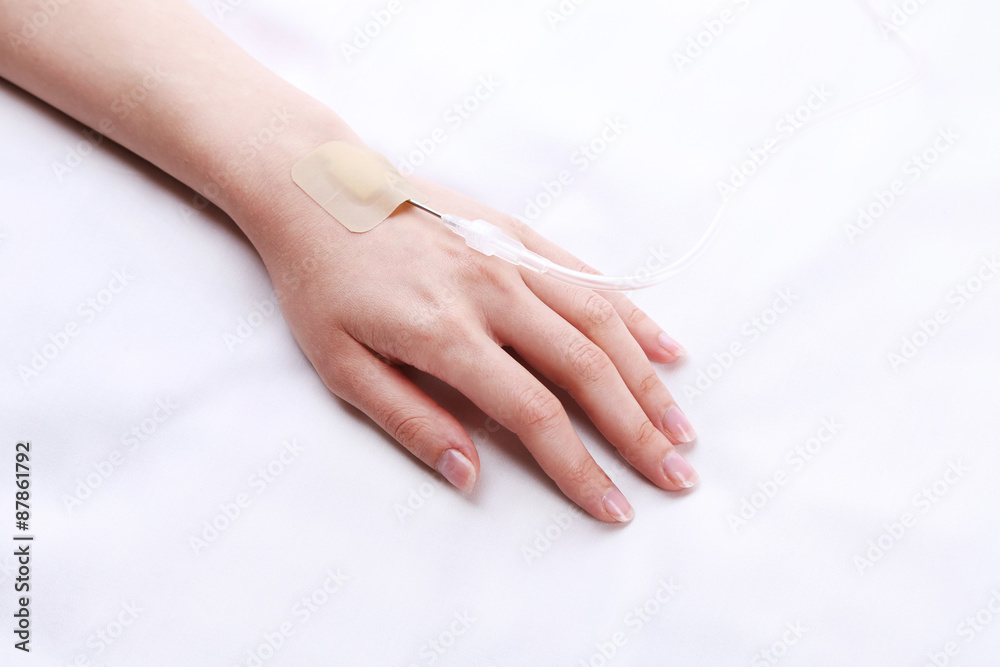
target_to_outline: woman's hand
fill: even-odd
[[[464,491],[471,489],[480,471],[475,445],[459,424],[386,360],[410,364],[453,385],[497,421],[518,435],[546,472],[572,500],[602,521],[628,521],[634,511],[584,448],[556,397],[502,348],[508,345],[532,366],[571,393],[602,432],[636,468],[663,489],[691,487],[697,476],[670,443],[692,441],[694,433],[648,361],[673,361],[683,350],[621,295],[601,295],[518,270],[498,259],[480,256],[428,215],[405,205],[374,230],[360,235],[349,232],[293,185],[289,173],[296,161],[328,140],[361,141],[337,115],[259,64],[183,0],[98,0],[67,4],[34,36],[0,41],[0,75],[99,131],[183,181],[232,216],[260,252],[275,283],[285,316],[306,354],[331,390],[365,412],[413,453]],[[581,263],[517,223],[436,185],[421,185],[438,210],[499,223],[532,250],[577,269]],[[0,1],[0,32],[14,36],[37,8],[33,0]],[[125,113],[115,113],[122,99],[140,100]]]
[[[497,422],[516,434],[546,472],[567,496],[599,520],[626,522],[634,516],[631,506],[586,450],[556,396],[502,348],[511,347],[529,364],[572,395],[604,435],[634,467],[662,489],[677,490],[694,486],[698,476],[671,444],[694,440],[694,431],[648,361],[672,362],[684,351],[624,296],[574,287],[475,252],[431,215],[404,203],[389,219],[367,233],[352,234],[304,195],[283,215],[296,218],[271,228],[295,228],[296,233],[262,251],[286,318],[305,353],[331,391],[366,413],[401,444],[459,488],[470,492],[481,470],[475,445],[462,426],[404,375],[395,364],[409,364],[454,386]],[[431,207],[465,217],[489,219],[536,252],[575,269],[583,264],[521,223],[439,186],[420,181]],[[241,227],[263,228],[262,221],[241,221]]]

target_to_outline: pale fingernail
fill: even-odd
[[[683,488],[692,488],[698,481],[698,474],[692,467],[680,454],[675,451],[670,451],[663,460],[663,467],[666,475],[674,484]]]
[[[465,493],[470,493],[476,481],[476,474],[474,466],[466,456],[456,449],[449,449],[439,457],[436,467],[439,473],[443,476],[453,485]]]
[[[619,489],[612,487],[605,494],[603,498],[603,505],[608,514],[614,518],[617,522],[626,523],[631,521],[634,516],[634,510]]]
[[[696,439],[696,433],[687,418],[677,405],[673,405],[664,413],[663,420],[663,425],[666,430],[672,436],[680,443],[689,443]]]
[[[658,343],[662,348],[675,357],[681,357],[686,355],[686,349],[664,332],[661,332],[658,337]]]

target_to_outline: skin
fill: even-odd
[[[481,472],[476,447],[463,427],[403,374],[398,365],[407,364],[449,383],[519,439],[568,498],[599,520],[628,522],[635,512],[585,448],[557,398],[504,348],[511,348],[533,368],[570,393],[604,435],[638,471],[663,490],[675,491],[693,485],[698,477],[673,447],[695,436],[650,362],[674,362],[684,351],[623,295],[579,289],[475,253],[431,216],[405,204],[373,231],[356,235],[338,224],[290,180],[291,165],[320,145],[333,139],[364,144],[335,113],[257,63],[185,2],[178,0],[0,0],[0,76],[93,128],[177,178],[227,213],[254,244],[273,280],[284,317],[309,360],[332,392],[361,410],[414,455],[468,493]],[[412,179],[429,197],[429,206],[471,219],[486,218],[536,252],[577,270],[591,269],[520,222],[434,183]]]

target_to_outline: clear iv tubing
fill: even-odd
[[[468,246],[488,256],[496,256],[511,263],[583,288],[604,291],[625,291],[639,289],[660,283],[680,273],[699,259],[716,235],[723,215],[731,199],[731,195],[725,199],[701,237],[689,251],[668,266],[641,276],[607,276],[577,271],[567,268],[529,250],[520,242],[508,236],[498,227],[483,220],[470,221],[453,215],[440,213],[411,199],[409,203],[440,218],[449,229],[465,238]],[[820,125],[900,93],[908,88],[920,78],[924,70],[924,63],[912,43],[896,28],[893,35],[914,66],[913,71],[903,79],[853,102],[813,118],[800,135],[812,131]],[[856,0],[878,24],[893,25],[878,13],[868,0]]]

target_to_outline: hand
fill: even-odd
[[[501,348],[507,346],[574,397],[609,441],[639,470],[662,489],[691,487],[697,476],[670,443],[692,441],[693,431],[647,360],[671,362],[684,352],[621,294],[600,295],[519,270],[497,259],[481,256],[427,214],[406,205],[370,233],[351,234],[292,184],[288,175],[295,161],[328,140],[361,141],[336,114],[260,65],[183,0],[136,0],[72,3],[61,7],[59,17],[31,39],[0,39],[0,75],[100,131],[198,191],[233,217],[260,253],[274,281],[284,314],[304,351],[332,391],[365,412],[397,440],[459,488],[470,491],[480,471],[475,445],[459,424],[386,360],[412,365],[454,386],[494,419],[518,435],[542,467],[571,499],[601,521],[628,521],[634,511],[588,454],[555,396]],[[432,206],[443,211],[497,223],[531,249],[574,269],[581,263],[517,222],[436,185],[422,184]],[[7,0],[0,4],[0,32],[13,36],[36,8],[31,0]],[[109,107],[141,91],[143,103],[111,121]],[[148,64],[155,62],[165,75],[150,89]],[[85,73],[79,69],[79,53],[90,55]]]
[[[295,217],[296,235],[262,250],[284,314],[304,352],[331,391],[364,412],[405,447],[463,491],[470,492],[481,470],[475,444],[460,424],[413,383],[393,364],[409,364],[457,388],[492,418],[518,436],[544,470],[570,499],[601,521],[629,521],[635,512],[584,447],[556,396],[502,348],[509,347],[550,380],[567,390],[623,456],[657,486],[669,490],[688,488],[698,480],[695,472],[671,444],[694,440],[694,431],[648,361],[673,362],[684,350],[622,294],[602,294],[558,282],[473,251],[431,215],[406,204],[371,232],[352,234],[304,196],[291,210],[279,215]],[[420,180],[431,207],[465,217],[489,219],[536,252],[573,268],[583,268],[582,263],[521,223],[441,187]],[[262,221],[244,221],[240,226],[263,228]]]

